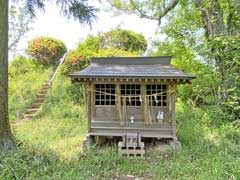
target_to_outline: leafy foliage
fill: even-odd
[[[27,14],[26,10],[22,7],[21,6],[11,5],[9,9],[9,40],[8,47],[11,52],[16,53],[16,51],[17,45],[23,36],[30,30],[30,26],[33,21],[31,17]]]
[[[100,48],[100,36],[97,36],[89,35],[85,38],[87,39],[83,42],[78,44],[77,51],[84,51],[88,50],[92,52],[97,52]]]
[[[64,64],[62,66],[62,70],[61,68],[62,73],[66,75],[70,73],[84,69],[89,64],[88,61],[87,57],[81,52],[77,51],[69,51],[65,59]]]
[[[82,24],[86,24],[91,25],[92,22],[97,18],[95,14],[97,11],[97,9],[93,7],[88,5],[86,0],[55,0],[54,3],[56,3],[59,7],[60,5],[61,11],[60,9],[61,14],[68,18],[72,18],[77,20]],[[46,1],[42,0],[26,0],[28,1],[24,1],[25,7],[28,13],[29,13],[33,16],[35,16],[35,13],[36,9],[39,9],[43,11],[45,10],[45,7]],[[19,1],[23,1],[21,0],[16,0]]]
[[[157,47],[159,54],[163,52],[172,52],[173,57],[178,57],[178,67],[184,66],[185,60],[181,64],[180,60],[188,58],[184,53],[193,55],[190,58],[193,65],[188,67],[186,72],[191,72],[197,75],[199,79],[193,83],[192,90],[184,87],[182,92],[190,97],[194,101],[198,100],[197,104],[216,104],[224,110],[227,110],[229,114],[235,114],[235,119],[240,119],[239,106],[239,77],[239,62],[238,55],[238,43],[240,29],[239,25],[240,19],[240,15],[239,2],[234,0],[226,1],[224,0],[210,1],[203,0],[199,1],[178,1],[174,0],[168,1],[167,0],[157,1],[153,0],[149,1],[139,1],[135,0],[127,2],[123,0],[113,0],[109,3],[112,7],[122,12],[127,12],[136,14],[141,17],[158,21],[161,26],[160,31],[168,37],[159,44],[166,45],[166,47]],[[176,50],[180,48],[183,52]],[[179,58],[179,53],[182,57]],[[191,94],[194,90],[195,92]]]
[[[27,53],[38,62],[41,64],[47,65],[48,64],[54,64],[63,56],[67,49],[66,48],[65,44],[61,41],[51,37],[39,37],[35,39],[34,39],[30,42],[28,46]]]
[[[106,33],[103,33],[98,36],[89,35],[83,43],[79,43],[77,50],[69,52],[62,67],[62,73],[66,75],[67,74],[72,72],[79,71],[83,69],[89,65],[89,59],[92,57],[122,57],[139,56],[139,54],[146,50],[147,43],[143,36],[135,33],[131,31],[117,29]]]
[[[224,68],[224,70],[218,69],[217,70],[218,73],[223,73],[218,75],[221,77],[223,77],[226,79],[221,79],[221,83],[225,85],[222,90],[223,97],[222,98],[221,104],[228,110],[228,112],[232,113],[236,115],[236,117],[240,118],[240,95],[239,97],[240,91],[240,37],[238,34],[237,36],[219,37],[215,38],[209,42],[209,46],[212,50],[212,54],[209,55],[213,58],[218,57],[219,58],[215,58],[216,64],[218,64],[217,68]]]
[[[85,68],[89,65],[89,61],[90,57],[127,57],[136,56],[139,54],[135,53],[129,52],[118,49],[99,49],[96,53],[94,50],[92,51],[89,49],[85,49],[87,50],[78,51],[80,50],[74,51],[70,51],[66,57],[65,60],[64,64],[62,66],[61,72],[66,75],[73,72],[79,71]]]
[[[123,50],[124,51],[135,52],[144,53],[147,47],[147,43],[143,35],[139,34],[136,33],[130,30],[125,30],[117,28],[111,31],[103,33],[99,38],[100,38],[99,43],[100,49],[105,49],[114,48]]]
[[[130,30],[126,30],[117,28],[110,31],[103,33],[101,33],[97,36],[88,36],[84,43],[80,43],[78,46],[78,50],[81,50],[89,48],[92,50],[96,52],[100,49],[117,49],[130,52],[137,53],[141,54],[144,53],[147,48],[147,42],[143,35],[139,34],[136,33]]]
[[[122,50],[120,49],[111,48],[107,49],[100,49],[96,54],[95,52],[94,57],[131,57],[138,56],[140,55],[136,52],[131,52]]]
[[[219,79],[216,73],[212,67],[206,64],[199,60],[196,60],[196,55],[192,53],[191,49],[180,40],[179,41],[170,39],[163,42],[155,42],[155,46],[159,48],[155,51],[151,52],[151,55],[156,55],[160,56],[169,55],[173,56],[172,64],[183,71],[187,73],[196,75],[197,79],[193,80],[193,83],[189,85],[178,86],[179,97],[186,102],[192,103],[200,106],[208,104],[213,104],[215,96],[217,96],[216,92],[218,88]]]

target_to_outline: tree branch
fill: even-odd
[[[158,18],[153,16],[150,16],[146,14],[140,9],[139,8],[132,0],[130,2],[134,7],[134,8],[137,12],[139,17],[142,18],[144,18],[152,20],[158,20]]]
[[[120,10],[122,11],[126,11],[131,12],[137,14],[140,18],[144,18],[152,20],[157,20],[159,22],[159,26],[161,23],[161,19],[168,14],[171,10],[175,8],[179,1],[180,0],[173,0],[168,4],[166,6],[165,1],[162,6],[163,7],[163,11],[159,10],[160,12],[156,15],[149,15],[140,8],[137,3],[136,3],[132,0],[130,0],[130,4],[134,7],[130,9],[126,8],[120,8],[116,7],[117,6],[111,1],[113,0],[107,0],[108,3],[113,7],[115,7]]]
[[[161,22],[161,19],[166,15],[167,15],[168,12],[175,8],[179,1],[180,0],[172,0],[163,10],[159,15],[158,19],[159,23],[160,26]]]

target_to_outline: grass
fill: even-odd
[[[144,159],[140,160],[128,159],[120,157],[115,146],[102,148],[94,147],[89,151],[83,151],[81,143],[87,132],[86,109],[84,103],[83,89],[79,86],[73,86],[68,78],[63,76],[58,76],[54,84],[53,95],[53,105],[47,100],[39,113],[32,121],[26,121],[15,125],[13,129],[19,145],[18,149],[0,157],[0,179],[65,179],[81,179],[85,180],[92,179],[109,179],[126,175],[132,175],[146,179],[240,179],[240,125],[238,122],[232,123],[219,123],[215,107],[209,107],[202,109],[192,106],[187,106],[179,100],[177,104],[178,136],[182,144],[182,151],[179,153],[149,155]]]
[[[47,69],[40,65],[36,64],[32,61],[24,57],[19,57],[15,59],[14,59],[10,65],[9,70],[9,109],[10,121],[14,121],[17,118],[21,118],[23,115],[27,107],[29,107],[35,98],[37,92],[41,86],[43,82],[47,81],[51,72],[52,72],[52,68],[51,67],[47,68]]]

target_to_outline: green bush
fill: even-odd
[[[39,37],[35,39],[34,39],[29,43],[27,51],[28,55],[35,59],[35,60],[41,64],[47,65],[48,64],[53,64],[57,62],[63,55],[67,50],[65,44],[60,40],[50,37]]]
[[[12,77],[19,75],[22,75],[27,73],[32,70],[32,69],[36,67],[36,65],[32,60],[28,59],[27,58],[23,56],[18,56],[20,57],[15,57],[11,63],[10,62],[9,71],[9,76]]]
[[[113,48],[109,48],[111,49],[100,49],[96,54],[95,52],[94,57],[133,57],[138,56],[140,55],[136,52],[132,52],[126,51],[119,49]]]
[[[69,51],[67,55],[64,62],[61,70],[62,74],[64,74],[66,75],[73,72],[82,70],[83,69],[89,64],[88,61],[88,59],[82,52],[78,51]]]
[[[101,33],[97,36],[95,36],[89,35],[83,43],[79,43],[77,50],[81,50],[80,51],[84,50],[89,49],[92,51],[97,52],[102,49],[116,49],[121,50],[127,52],[132,52],[136,53],[141,54],[145,52],[147,48],[147,42],[143,35],[135,33],[135,32],[129,30],[125,30],[117,28],[117,29],[112,30],[104,33]]]
[[[61,72],[66,75],[73,72],[79,71],[85,68],[89,65],[89,59],[92,57],[125,57],[138,56],[138,53],[136,53],[124,51],[120,49],[110,48],[112,49],[102,49],[98,50],[98,52],[91,51],[86,49],[74,51],[70,51],[67,55],[65,59],[65,62],[63,63]]]
[[[147,42],[143,35],[139,34],[136,33],[130,30],[126,30],[117,28],[108,32],[103,33],[100,37],[99,44],[101,49],[106,49],[113,48],[120,49],[124,51],[136,52],[143,53],[147,48]]]

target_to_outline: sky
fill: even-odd
[[[17,49],[26,49],[28,41],[32,39],[39,36],[49,36],[57,38],[62,40],[66,45],[68,49],[72,49],[76,48],[78,43],[84,41],[84,40],[88,34],[96,34],[99,32],[105,32],[110,30],[118,26],[124,29],[129,29],[134,31],[134,32],[143,34],[145,38],[149,41],[156,37],[155,33],[159,24],[156,21],[143,19],[140,18],[135,15],[125,15],[127,14],[115,16],[112,12],[101,10],[97,13],[98,21],[94,22],[91,29],[87,26],[80,25],[77,21],[69,20],[65,17],[61,16],[59,12],[59,8],[54,4],[48,3],[46,7],[45,12],[37,12],[36,17],[33,24],[31,25],[32,29],[25,36],[20,42]],[[101,6],[97,3],[94,3],[94,5]],[[19,53],[23,53],[23,51],[19,51]]]

